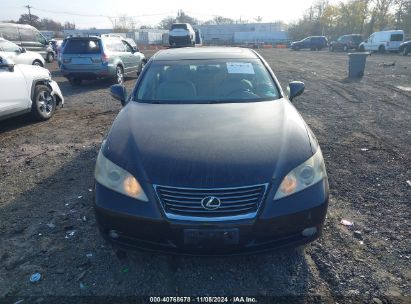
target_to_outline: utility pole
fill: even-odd
[[[29,20],[31,26],[32,24],[31,12],[30,9],[33,8],[29,5],[24,6],[28,9],[29,15]]]

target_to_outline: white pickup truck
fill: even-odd
[[[195,46],[196,42],[196,37],[195,32],[193,28],[190,24],[186,23],[176,23],[171,26],[171,28],[169,32],[169,43],[171,47],[186,46]]]
[[[0,120],[6,119],[15,116],[29,112],[38,120],[47,120],[53,115],[56,109],[57,105],[63,105],[64,99],[59,87],[57,83],[51,79],[51,75],[48,70],[39,66],[20,64],[15,65],[12,59],[0,58]]]

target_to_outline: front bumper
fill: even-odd
[[[68,79],[72,78],[87,79],[107,78],[114,77],[115,75],[115,69],[114,67],[109,65],[96,69],[97,68],[90,69],[85,67],[79,68],[71,68],[65,64],[61,62],[60,63],[60,69],[63,76]]]
[[[230,221],[208,222],[177,220],[171,220],[166,218],[158,200],[146,191],[151,202],[140,202],[112,191],[96,183],[94,204],[97,222],[102,236],[111,242],[123,247],[145,249],[179,254],[202,255],[228,255],[260,252],[284,247],[297,246],[311,242],[320,236],[325,218],[328,204],[328,181],[322,181],[303,191],[277,201],[271,201],[275,191],[271,190],[266,197],[256,217],[252,219]],[[303,233],[307,228],[311,229],[311,234]],[[208,238],[201,238],[204,233]],[[221,237],[221,233],[228,236]]]
[[[60,89],[58,85],[55,81],[51,80],[50,82],[49,80],[49,84],[52,90],[51,95],[56,96],[54,97],[58,99],[60,105],[63,106],[64,104],[64,98]]]

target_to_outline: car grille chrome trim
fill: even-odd
[[[229,220],[250,219],[255,217],[265,197],[268,187],[268,183],[262,184],[249,186],[222,188],[189,188],[154,185],[155,192],[167,218],[181,220],[206,221],[220,221]],[[216,196],[221,202],[221,206],[215,210],[205,210],[201,204],[202,199],[209,196]]]

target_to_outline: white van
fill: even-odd
[[[389,31],[385,31],[375,32],[368,37],[368,39],[363,42],[358,46],[361,51],[377,51],[381,53],[385,53],[387,51],[398,51],[400,45],[404,40],[404,30],[391,30]]]

